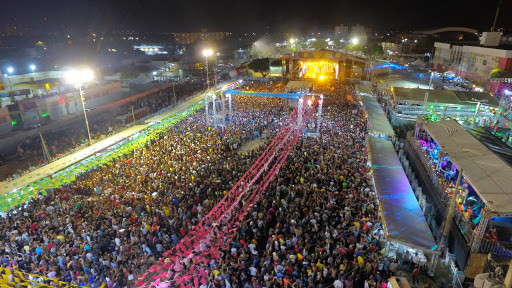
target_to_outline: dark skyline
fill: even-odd
[[[49,29],[84,28],[107,32],[116,29],[133,29],[143,31],[197,31],[202,28],[206,28],[210,31],[230,31],[264,32],[268,26],[273,31],[295,31],[306,32],[310,30],[332,28],[340,24],[352,25],[359,24],[374,28],[393,25],[411,29],[450,26],[462,26],[484,30],[491,27],[499,0],[479,1],[446,1],[436,0],[420,2],[408,0],[380,1],[376,5],[374,1],[331,1],[327,2],[298,0],[293,2],[269,1],[250,1],[246,0],[234,1],[221,0],[215,1],[192,0],[182,1],[128,0],[73,0],[69,1],[57,0],[27,0],[22,3],[7,0],[0,12],[0,21],[4,25],[8,18],[16,17],[19,23],[37,27],[43,18],[47,18]],[[503,1],[497,27],[512,28],[512,1]]]

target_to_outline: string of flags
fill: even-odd
[[[491,82],[506,83],[512,83],[512,78],[491,78],[490,80]]]

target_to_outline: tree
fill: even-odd
[[[249,63],[248,68],[256,72],[257,72],[261,73],[265,78],[269,73],[269,68],[270,70],[269,63],[270,59],[268,58],[262,58],[258,59],[254,59]]]
[[[493,70],[492,70],[490,74],[490,77],[493,78],[501,78],[505,77],[506,73],[504,70],[498,68]]]
[[[362,51],[364,47],[364,45],[359,43],[357,44],[350,44],[346,45],[346,49],[349,51]]]
[[[326,40],[322,39],[316,39],[311,45],[312,48],[317,49],[325,49],[329,46]]]
[[[366,47],[363,51],[368,55],[380,57],[383,56],[383,50],[382,46],[374,42],[370,43],[368,43]]]

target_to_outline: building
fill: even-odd
[[[367,35],[365,27],[358,24],[359,25],[353,26],[351,27],[350,32],[349,38],[352,40],[357,39],[357,43],[359,43],[365,45],[367,42]]]
[[[500,69],[508,72],[512,72],[512,50],[503,49],[499,47],[495,48],[475,46],[457,45],[448,44],[448,43],[435,42],[434,67],[442,71],[453,71],[457,76],[476,81],[480,80],[484,83],[488,83],[490,78],[491,71],[495,69]]]
[[[342,24],[339,26],[335,26],[335,39],[341,39],[348,38],[350,34],[350,27]]]
[[[228,32],[208,32],[204,30],[205,31],[188,33],[184,32],[178,33],[173,33],[176,42],[182,44],[188,44],[193,43],[199,40],[213,41],[217,41],[221,40],[230,35],[230,33]]]

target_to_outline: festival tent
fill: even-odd
[[[512,212],[512,177],[512,167],[511,167],[463,128],[456,120],[445,120],[437,122],[427,123],[423,127],[437,143],[455,165],[461,169],[465,178],[478,194],[487,206],[492,210],[498,212]]]
[[[372,165],[374,182],[377,193],[379,197],[379,203],[387,238],[413,248],[422,250],[429,253],[440,253],[421,209],[418,203],[405,173],[390,141],[378,138],[367,137],[370,159]]]
[[[361,99],[363,103],[364,108],[368,118],[369,130],[374,133],[386,135],[390,137],[394,137],[395,135],[393,130],[385,114],[380,105],[374,97],[367,96],[362,94],[360,94]]]

